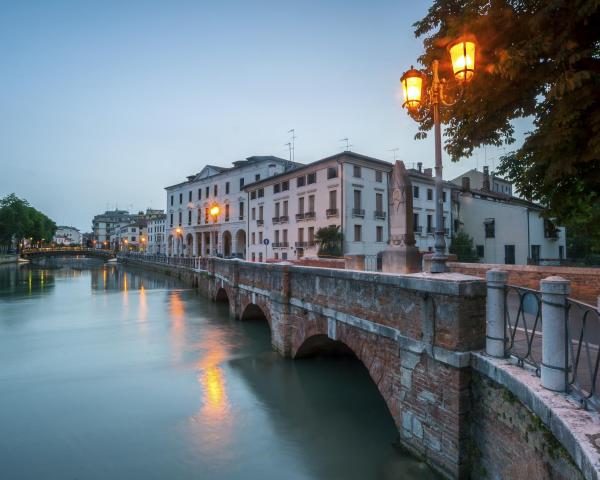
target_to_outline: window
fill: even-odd
[[[197,211],[197,223],[199,224],[201,223],[202,213],[202,209],[199,208]]]
[[[205,208],[205,224],[209,223],[209,208]]]
[[[173,206],[174,201],[174,197],[172,194],[170,197],[170,205]]]
[[[484,245],[477,245],[476,247],[477,255],[479,258],[483,258],[484,256]]]
[[[444,204],[446,201],[446,197],[447,199],[446,194],[448,192],[444,191],[441,193],[443,193],[442,197]]]
[[[171,213],[170,216],[170,227],[173,227],[173,213]]]
[[[353,177],[357,178],[361,178],[361,167],[356,165],[354,165],[353,168]]]
[[[361,209],[361,190],[354,190],[354,209]]]
[[[260,174],[256,174],[255,177],[255,181],[259,181],[261,177]]]
[[[308,211],[311,212],[315,212],[315,195],[309,195],[308,200],[309,198],[309,204]]]
[[[288,191],[289,189],[289,181],[283,181],[281,185],[281,191]]]
[[[215,184],[213,187],[213,196],[217,196],[218,192],[218,186]]]
[[[260,198],[264,197],[264,190],[265,189],[261,188],[259,189],[258,190],[258,197]]]
[[[263,216],[264,208],[261,204],[261,206],[259,206],[259,220],[263,220]]]
[[[258,234],[259,245],[260,244],[264,243],[263,242],[263,233],[261,230]]]
[[[330,190],[329,193],[329,209],[337,209],[337,191],[335,190]]]
[[[284,201],[283,202],[283,216],[288,216],[288,201],[286,200]]]
[[[256,220],[256,209],[254,206],[251,210],[251,218],[252,220]]]
[[[559,259],[562,260],[564,259],[564,246],[560,245],[559,248]]]
[[[231,205],[227,204],[225,206],[225,220],[226,222],[229,221],[230,213],[230,206]]]
[[[273,191],[274,193],[278,193],[280,192],[281,184],[275,184],[273,187]]]
[[[253,262],[256,261],[256,256],[255,252],[252,252],[252,260]]]
[[[251,200],[252,199],[256,199],[256,191],[252,191],[250,195]]]
[[[337,167],[328,167],[327,172],[327,179],[330,179],[335,178],[338,176],[337,171]]]
[[[417,213],[413,213],[413,225],[415,233],[417,230],[418,232],[419,226],[419,214]]]
[[[202,191],[200,187],[197,192],[198,200],[201,200],[201,193]]]
[[[376,242],[383,242],[383,227],[381,226],[377,226],[376,229]]]
[[[180,210],[178,213],[178,224],[181,225],[182,223],[182,213]]]
[[[245,184],[245,181],[243,177],[239,179],[239,185],[240,191],[242,190]]]
[[[132,242],[135,242],[136,240],[136,236],[132,236],[131,238]]]
[[[251,235],[251,242],[253,245],[257,242],[255,242],[256,238],[256,236],[255,232],[252,232]]]
[[[229,194],[230,192],[230,183],[228,182],[226,182],[225,187],[225,194]]]
[[[298,228],[298,242],[304,242],[304,229],[302,228]]]
[[[298,212],[299,214],[303,214],[304,212],[304,197],[299,197],[298,200]]]
[[[274,252],[274,258],[277,260],[279,258],[279,254],[278,252]]]
[[[427,200],[431,201],[432,199],[433,201],[433,190],[431,189],[427,189]]]
[[[515,245],[505,245],[505,264],[515,264]]]
[[[263,255],[261,251],[259,254],[259,262],[262,262],[263,260]]]
[[[192,221],[192,211],[190,210],[188,210],[188,225],[191,225]]]
[[[282,230],[283,240],[284,243],[287,243],[288,241],[288,231],[289,230],[286,229]]]
[[[487,218],[489,219],[485,219],[484,223],[485,229],[485,238],[495,238],[495,219],[491,218]]]
[[[433,233],[433,218],[431,214],[428,214],[427,217],[427,232],[429,233]]]
[[[316,183],[316,172],[311,172],[313,173],[309,173],[307,177],[307,184],[312,184]]]
[[[208,198],[210,193],[210,187],[208,186],[206,186],[205,193],[205,197]]]
[[[191,202],[192,200],[192,193],[191,189],[188,193],[188,201]]]
[[[376,193],[376,211],[381,212],[383,212],[383,194],[379,193]]]
[[[413,197],[415,198],[419,198],[419,187],[417,186],[413,186]]]
[[[282,260],[287,260],[288,257],[287,252],[283,252],[282,255]]]
[[[279,230],[275,230],[274,233],[274,243],[279,244],[279,234],[280,234]]]
[[[382,183],[383,179],[383,176],[381,171],[376,171],[375,174],[375,178],[376,182],[381,183]]]
[[[280,203],[278,202],[276,203],[275,204],[275,217],[279,217],[280,215]]]
[[[354,225],[354,241],[357,242],[362,241],[362,226],[360,225]]]
[[[179,204],[182,204],[182,200],[183,196],[181,192],[179,195]]]
[[[303,187],[305,185],[306,177],[304,176],[299,176],[301,177],[297,177],[297,187]]]
[[[531,258],[535,263],[539,262],[540,258],[540,252],[541,248],[540,245],[531,245]]]
[[[242,220],[244,219],[244,202],[239,202],[239,219]]]
[[[314,244],[314,227],[309,227],[308,230],[308,241],[310,245]]]

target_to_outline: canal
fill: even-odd
[[[165,276],[88,259],[41,259],[38,264],[0,267],[0,478],[5,479],[356,479],[436,479],[428,467],[395,448],[398,433],[385,404],[362,364],[352,357],[315,357],[296,361],[282,358],[271,350],[269,327],[265,321],[236,321],[229,318],[226,305],[209,302],[201,294]]]

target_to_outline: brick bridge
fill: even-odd
[[[514,402],[514,395],[492,380],[500,367],[490,363],[481,356],[477,360],[479,372],[473,368],[473,351],[481,350],[485,345],[486,281],[459,273],[398,275],[208,258],[196,259],[193,266],[176,266],[158,258],[163,264],[129,256],[120,258],[122,262],[137,264],[178,277],[196,287],[215,301],[227,301],[232,316],[239,319],[264,318],[270,326],[272,347],[284,356],[294,358],[325,352],[350,351],[363,363],[384,399],[399,431],[401,444],[412,453],[424,459],[445,476],[452,478],[481,477],[498,472],[497,478],[581,478],[597,478],[595,472],[581,476],[581,460],[566,467],[544,450],[549,431],[539,427],[534,418],[529,426],[526,407]],[[509,449],[498,454],[498,444],[511,444]]]

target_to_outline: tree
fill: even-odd
[[[465,231],[460,231],[451,239],[451,244],[449,248],[449,253],[456,254],[459,262],[478,262],[479,258],[473,244],[473,240]]]
[[[513,121],[519,118],[527,118],[533,121],[532,131],[528,133],[522,146],[502,158],[498,172],[513,181],[520,194],[549,207],[548,216],[591,239],[596,248],[600,248],[600,28],[600,3],[594,0],[490,0],[435,0],[425,17],[415,24],[416,37],[424,37],[424,52],[419,61],[430,66],[432,58],[444,58],[447,41],[467,32],[476,35],[478,48],[476,72],[462,100],[441,114],[447,126],[445,148],[454,161],[470,156],[475,148],[487,145],[498,146],[515,143]],[[421,121],[418,137],[423,138],[432,125],[431,118]]]
[[[342,253],[343,234],[341,231],[339,226],[331,225],[319,229],[315,235],[315,240],[319,245],[318,256],[331,256],[340,257]]]
[[[11,245],[14,239],[19,240],[23,238],[32,238],[38,241],[42,239],[49,241],[54,236],[56,229],[56,224],[48,217],[33,207],[31,207],[27,201],[19,198],[14,193],[0,199],[0,245]]]

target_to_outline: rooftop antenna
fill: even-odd
[[[389,151],[393,152],[394,160],[394,164],[396,161],[396,154],[399,150],[399,147],[394,148],[387,151]]]
[[[295,139],[297,138],[295,134],[295,129],[293,128],[287,132],[292,134],[291,137],[291,157],[290,161],[295,161]]]
[[[344,143],[346,144],[345,151],[349,151],[350,149],[353,145],[351,145],[350,146],[348,137],[346,137],[338,141],[342,142],[346,142]]]
[[[291,142],[288,142],[284,145],[288,147],[289,151],[289,161],[292,162],[292,157],[293,147]]]

